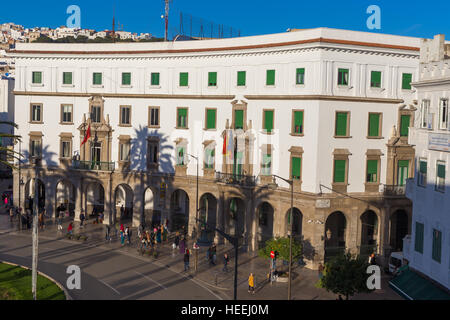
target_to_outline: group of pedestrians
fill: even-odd
[[[156,249],[157,245],[168,242],[168,231],[167,224],[163,224],[155,227],[153,229],[147,230],[141,225],[138,230],[138,237],[140,241],[139,248],[142,253],[146,250],[152,250]]]

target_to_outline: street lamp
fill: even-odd
[[[196,221],[197,219],[196,228],[196,233],[195,235],[196,237],[199,229],[198,217],[199,207],[198,191],[199,193],[199,161],[198,157],[197,157],[190,154],[187,155],[195,159],[196,161],[197,166],[196,167]]]
[[[267,184],[272,190],[276,190],[278,186],[276,183],[276,179],[274,178],[278,178],[286,182],[290,185],[291,197],[291,206],[288,218],[288,225],[289,245],[289,260],[288,281],[288,300],[291,300],[291,285],[292,277],[291,273],[292,269],[292,237],[293,239],[292,230],[292,224],[293,202],[293,195],[294,181],[293,179],[289,180],[281,177],[277,175],[272,175],[273,179],[272,183]]]

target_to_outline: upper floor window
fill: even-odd
[[[159,86],[160,84],[160,73],[151,73],[151,85],[154,86]]]
[[[122,73],[122,85],[128,86],[131,85],[131,73],[127,72],[123,72],[125,73]]]
[[[42,122],[42,104],[32,104],[31,107],[31,117],[30,122]]]
[[[449,105],[448,107],[449,100],[447,99],[442,99],[440,100],[439,113],[439,129],[442,130],[449,130],[450,128],[449,122],[450,114]]]
[[[441,263],[441,259],[442,241],[442,232],[438,230],[434,229],[433,228],[432,251],[432,259],[437,262],[440,263]]]
[[[333,182],[336,183],[345,183],[346,181],[346,168],[347,160],[334,160],[334,167]]]
[[[349,69],[340,69],[342,68],[338,69],[338,85],[347,86],[349,83]]]
[[[234,128],[237,129],[243,129],[244,125],[244,110],[242,110],[236,109],[234,112]]]
[[[216,109],[206,109],[206,124],[205,129],[216,129]]]
[[[349,112],[336,112],[335,132],[335,136],[338,137],[348,137],[349,135]]]
[[[185,129],[187,128],[188,110],[187,108],[178,108],[177,111],[177,128],[181,128]]]
[[[408,135],[410,123],[410,115],[401,115],[400,122],[400,136],[403,137],[407,137]]]
[[[430,100],[422,100],[420,111],[421,113],[421,120],[420,127],[423,128],[427,128],[428,126],[428,120],[430,108]]]
[[[101,107],[99,106],[92,106],[91,109],[91,121],[95,123],[100,123],[101,121]]]
[[[263,130],[268,133],[272,133],[272,132],[274,128],[274,110],[264,110],[263,115]]]
[[[31,138],[30,143],[30,157],[41,157],[42,153],[42,142],[41,138]]]
[[[73,84],[72,73],[73,72],[63,72],[63,85],[71,85]]]
[[[420,159],[419,161],[419,165],[418,178],[417,182],[419,186],[426,187],[427,181],[427,161],[425,160]]]
[[[157,140],[148,140],[147,145],[147,158],[148,164],[154,166],[158,164],[159,145],[159,141]]]
[[[66,140],[62,140],[61,143],[61,152],[60,157],[62,158],[66,158],[66,159],[71,157],[71,141]]]
[[[292,158],[291,156],[291,175],[292,179],[296,180],[300,180],[301,178],[301,170],[302,158],[293,156]]]
[[[292,130],[292,134],[297,135],[302,135],[304,132],[303,122],[304,120],[304,111],[302,110],[294,110],[293,113],[293,119]]]
[[[441,192],[445,192],[445,178],[446,170],[445,166],[446,166],[445,162],[441,161],[437,161],[436,170],[436,190]]]
[[[246,71],[238,71],[237,74],[237,86],[245,86],[246,84]]]
[[[402,76],[402,89],[407,90],[411,90],[412,74],[408,73],[403,73]]]
[[[380,137],[381,135],[381,113],[369,113],[368,133],[368,137],[372,137],[370,138],[376,137]]]
[[[416,221],[415,240],[415,250],[416,252],[423,253],[424,234],[424,224],[417,222]]]
[[[296,84],[299,85],[304,85],[305,83],[305,68],[297,68],[296,71]]]
[[[262,154],[261,173],[262,175],[267,176],[271,175],[272,174],[271,172],[272,156],[271,154],[267,152]]]
[[[160,117],[160,112],[159,114],[160,108],[158,107],[149,107],[149,127],[159,127]]]
[[[208,75],[208,86],[217,86],[217,72],[209,72]]]
[[[73,121],[73,105],[65,104],[66,105],[61,105],[61,123],[72,123]]]
[[[374,160],[370,159],[372,160],[367,160],[367,175],[366,182],[369,183],[376,183],[379,181],[378,178],[378,160]]]
[[[38,72],[34,71],[36,72],[32,72],[32,83],[35,84],[42,84],[42,72]]]
[[[176,151],[177,152],[176,157],[176,164],[179,166],[184,166],[186,162],[185,160],[186,156],[186,147],[181,145],[182,146],[177,146]]]
[[[205,149],[205,155],[204,168],[207,169],[214,169],[215,159],[215,150],[214,146],[207,146]]]
[[[371,87],[374,88],[381,88],[381,77],[382,73],[379,71],[371,71]]]
[[[123,125],[131,125],[131,106],[120,106],[120,124]]]
[[[93,73],[93,85],[102,85],[102,73]]]
[[[179,77],[179,86],[182,87],[188,86],[188,73],[186,72],[180,72]]]
[[[128,141],[121,141],[119,144],[119,161],[127,162],[130,161],[130,142]]]
[[[267,70],[266,73],[266,85],[271,86],[275,85],[275,70]]]

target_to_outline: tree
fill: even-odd
[[[6,155],[6,159],[1,159],[0,157],[0,163],[10,168],[15,169],[17,168],[13,164],[8,161],[8,159],[13,159],[20,160],[21,154],[17,152],[12,149],[8,148],[8,146],[3,146],[3,143],[0,143],[0,153]],[[6,140],[4,139],[11,139],[19,141],[21,137],[17,135],[0,132],[0,141],[2,142]],[[0,125],[7,125],[18,129],[18,125],[12,122],[6,121],[0,121]]]
[[[367,284],[368,274],[366,273],[369,263],[364,259],[359,256],[356,257],[349,253],[345,253],[334,258],[325,264],[322,278],[318,282],[317,286],[323,288],[336,294],[343,295],[348,300],[349,296],[352,296],[357,293],[368,292],[373,291],[368,289]]]
[[[271,251],[278,252],[280,258],[286,261],[289,261],[289,251],[290,241],[288,237],[284,238],[273,238],[265,242],[265,247],[259,250],[259,257],[270,258]],[[299,258],[302,253],[302,245],[293,238],[292,245],[292,256],[293,260]]]

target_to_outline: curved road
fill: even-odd
[[[215,291],[202,283],[184,274],[173,271],[164,266],[151,262],[148,258],[140,257],[107,245],[97,246],[79,243],[62,239],[57,240],[39,235],[39,255],[38,270],[48,275],[60,283],[67,289],[66,281],[70,275],[65,273],[68,265],[78,265],[81,270],[81,290],[67,290],[73,300],[120,300],[124,299],[131,300],[149,299],[156,300],[205,300],[230,299],[224,293]],[[11,232],[0,233],[0,260],[6,261],[30,267],[32,250],[30,234]]]

